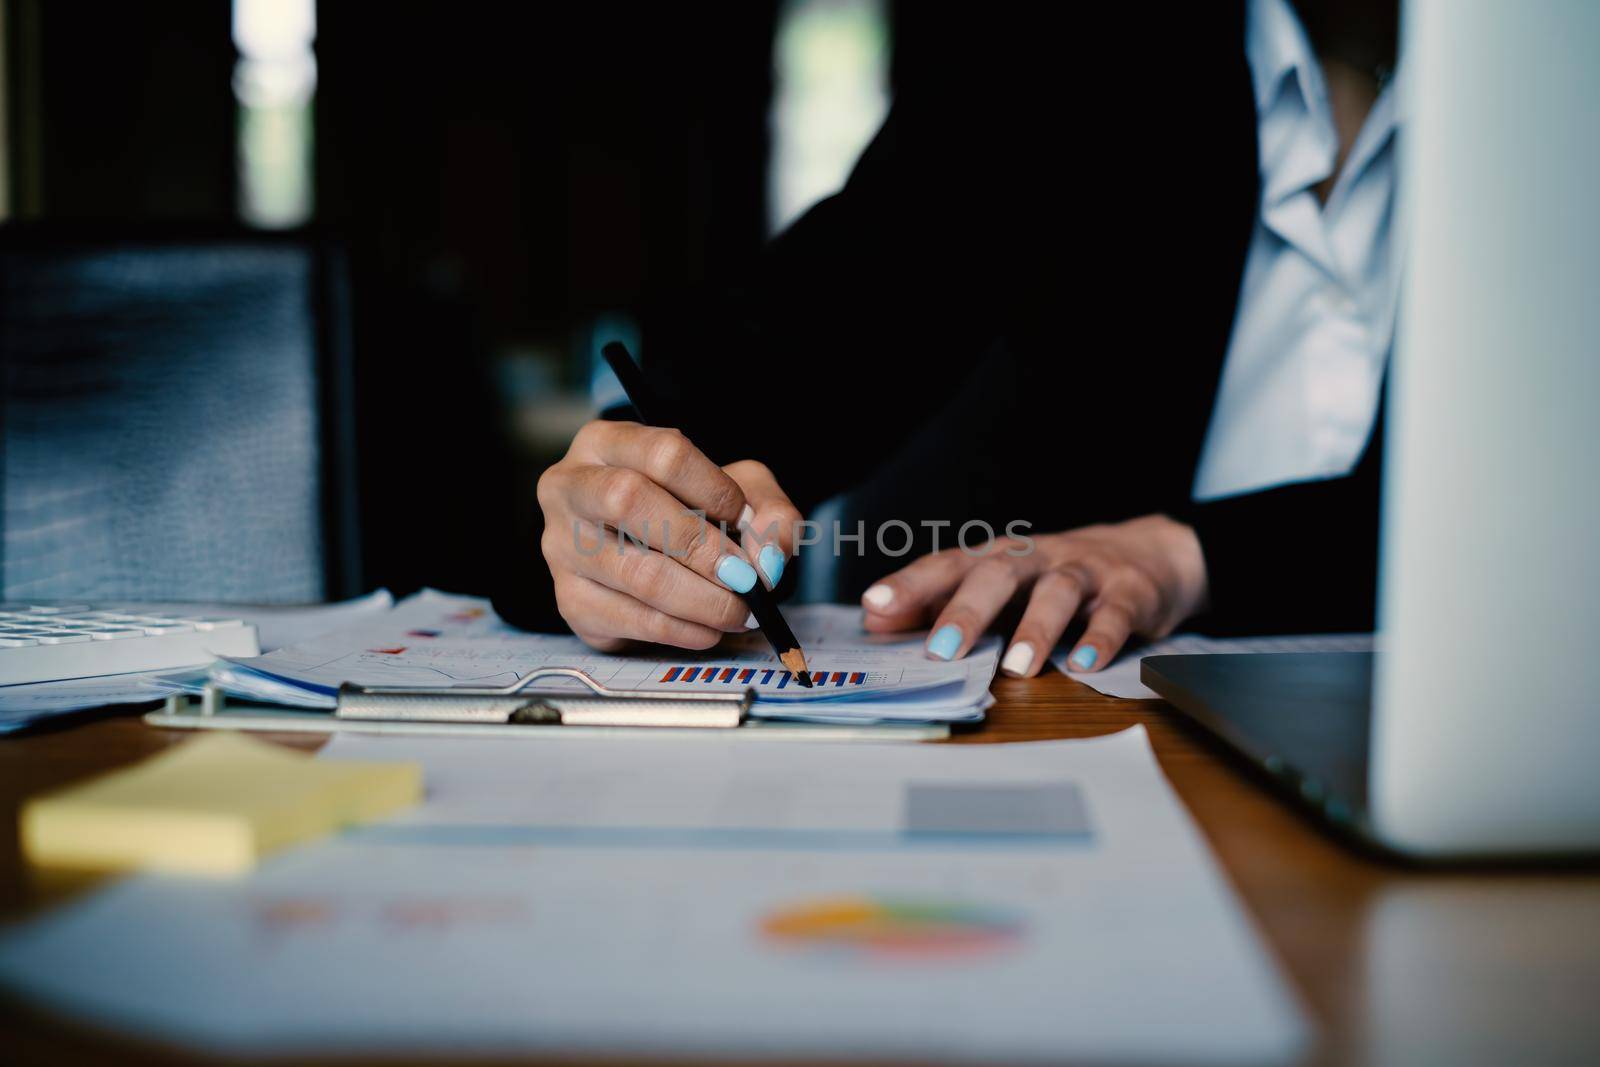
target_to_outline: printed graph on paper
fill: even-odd
[[[654,686],[664,688],[719,686],[755,687],[758,691],[787,689],[791,684],[800,687],[792,672],[776,667],[756,667],[721,664],[682,664],[658,663],[652,673]],[[898,669],[869,671],[855,670],[819,670],[809,672],[814,686],[839,689],[858,687],[893,688],[899,684],[904,672]]]

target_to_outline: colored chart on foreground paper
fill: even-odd
[[[882,957],[917,958],[964,956],[1006,948],[1020,940],[1021,922],[1003,911],[961,901],[891,897],[845,896],[812,900],[771,912],[762,923],[762,932],[773,943]]]

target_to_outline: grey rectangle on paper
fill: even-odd
[[[906,790],[904,830],[911,834],[1036,835],[1042,837],[1087,837],[1092,834],[1086,806],[1079,788],[1073,783],[909,783]]]

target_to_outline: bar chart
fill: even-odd
[[[691,665],[662,663],[652,675],[657,685],[666,687],[727,685],[743,687],[752,686],[760,690],[784,690],[792,684],[799,687],[793,673],[779,667],[752,667],[733,665]],[[893,686],[899,682],[902,671],[816,670],[809,673],[813,685],[820,688],[880,687]]]

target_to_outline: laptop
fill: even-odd
[[[1317,817],[1390,853],[1421,859],[1537,857],[1600,852],[1600,198],[1594,185],[1600,162],[1600,5],[1584,0],[1518,5],[1416,0],[1404,5],[1404,112],[1398,209],[1406,257],[1386,430],[1377,654],[1157,656],[1141,664],[1144,683],[1275,778]]]

